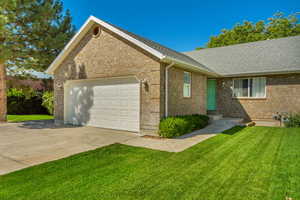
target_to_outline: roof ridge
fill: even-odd
[[[158,45],[158,46],[168,50],[181,56],[185,57],[194,62],[200,67],[201,67],[210,72],[214,72],[213,70],[207,67],[193,58],[183,53],[168,47],[155,41],[151,39],[145,38],[147,37],[141,36],[139,35],[122,28],[118,26],[105,21],[104,22],[112,26],[130,36],[142,42],[143,43],[148,46],[152,48],[153,48],[152,46],[146,43],[145,42],[145,41],[153,43],[153,44]],[[155,48],[154,49],[158,51],[160,51]],[[143,41],[140,40],[145,40]]]
[[[251,74],[255,73],[260,74],[274,74],[274,72],[279,73],[296,73],[296,71],[300,72],[300,54],[298,53],[300,49],[300,36],[293,36],[281,38],[254,42],[215,48],[213,48],[195,51],[185,53],[199,62],[211,68],[216,72],[224,76],[232,75]]]
[[[140,48],[157,58],[158,58],[160,62],[167,63],[174,63],[181,67],[196,71],[203,73],[207,75],[216,76],[220,76],[216,72],[197,61],[189,56],[153,41],[128,31],[119,27],[106,22],[93,16],[90,16],[79,30],[68,43],[56,58],[51,64],[46,71],[46,73],[53,74],[54,70],[61,64],[66,57],[76,46],[81,40],[84,36],[94,24],[98,24],[101,26]]]

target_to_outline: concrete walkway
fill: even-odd
[[[141,137],[132,139],[121,143],[123,144],[141,147],[172,152],[180,152],[207,139],[212,137],[226,130],[238,125],[242,124],[242,119],[225,118],[218,120],[212,121],[208,126],[203,129],[195,131],[189,134],[184,135],[176,138],[168,139],[157,139],[145,138]]]
[[[91,127],[57,126],[51,121],[39,121],[20,123],[10,123],[0,124],[0,174],[4,174],[24,168],[46,162],[63,158],[75,154],[116,143],[172,152],[180,152],[196,144],[238,124],[239,123],[231,119],[224,119],[215,121],[204,129],[194,132],[190,134],[173,139],[161,139],[141,137],[135,133]]]

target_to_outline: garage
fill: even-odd
[[[83,80],[71,80],[66,82],[64,92],[64,103],[65,107],[64,109],[65,115],[64,122],[75,125],[82,125],[98,127],[112,129],[139,132],[140,128],[140,82],[134,77],[130,77],[128,78],[111,78],[105,79]]]

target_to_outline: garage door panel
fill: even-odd
[[[116,129],[134,131],[139,131],[140,105],[140,92],[139,83],[124,83],[124,81],[119,81],[118,84],[110,83],[109,85],[106,81],[104,85],[101,81],[92,83],[88,82],[77,83],[72,86],[72,83],[66,92],[67,96],[67,101],[70,105],[66,106],[67,111],[65,120],[70,123],[94,126],[99,127]]]

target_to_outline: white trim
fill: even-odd
[[[200,68],[200,66],[190,64],[180,60],[166,56],[158,51],[154,49],[142,42],[134,38],[120,30],[105,22],[93,16],[90,16],[79,30],[67,44],[60,53],[51,64],[45,72],[49,74],[53,74],[56,68],[62,63],[65,58],[73,49],[80,41],[85,35],[88,31],[91,26],[97,23],[122,37],[127,40],[140,47],[151,54],[156,57],[163,62],[168,63],[172,63],[172,62],[176,63],[179,67],[190,70],[200,72],[209,76],[216,77],[228,77],[245,76],[243,77],[250,76],[256,76],[267,75],[280,74],[299,73],[299,70],[282,71],[266,72],[253,72],[242,74],[226,74],[222,75],[212,71]]]
[[[57,57],[46,71],[46,73],[53,74],[54,70],[58,67],[66,56],[80,41],[83,37],[88,31],[90,27],[92,27],[93,24],[97,23],[101,25],[111,31],[129,41],[145,50],[156,57],[162,60],[165,56],[158,51],[154,49],[134,38],[118,29],[107,23],[91,15],[88,19],[80,29],[75,35],[69,42]]]
[[[125,33],[116,28],[105,22],[93,16],[90,16],[91,20],[92,20],[106,28],[122,37],[138,46],[147,51],[153,55],[160,59],[163,59],[165,56],[158,51],[152,48],[136,39]]]
[[[106,81],[104,80],[119,79],[134,79],[138,82],[142,81],[138,79],[137,76],[118,76],[116,77],[105,77],[101,78],[85,79],[80,79],[66,80],[65,84],[63,85],[65,86],[71,84],[69,83],[78,82],[94,81],[99,81],[101,80]]]
[[[51,64],[47,70],[46,69],[46,73],[51,74],[53,74],[54,71],[66,56],[67,53],[69,53],[83,37],[84,35],[87,31],[92,25],[90,22],[90,18],[88,18],[88,19],[79,30],[67,44],[62,50],[59,54]]]
[[[171,63],[175,62],[178,66],[179,67],[185,68],[191,70],[200,72],[210,76],[216,77],[220,76],[220,75],[214,72],[210,72],[209,70],[202,69],[198,66],[193,65],[177,59],[165,56],[165,55],[151,47],[127,34],[111,25],[93,16],[90,16],[86,21],[82,27],[80,29],[68,43],[52,63],[46,71],[46,73],[51,74],[53,74],[56,68],[61,64],[68,54],[72,51],[93,25],[96,23],[111,31],[116,34],[129,41],[141,48],[143,49],[163,62],[167,63]]]
[[[232,78],[232,98],[241,99],[266,99],[267,97],[267,77],[262,76],[260,77],[244,77],[236,78]],[[254,80],[253,79],[256,78],[265,78],[265,95],[262,97],[250,97],[250,89],[249,85],[250,83],[250,79]],[[246,96],[238,97],[234,96],[235,80],[244,80],[247,79],[248,81],[248,96]]]

